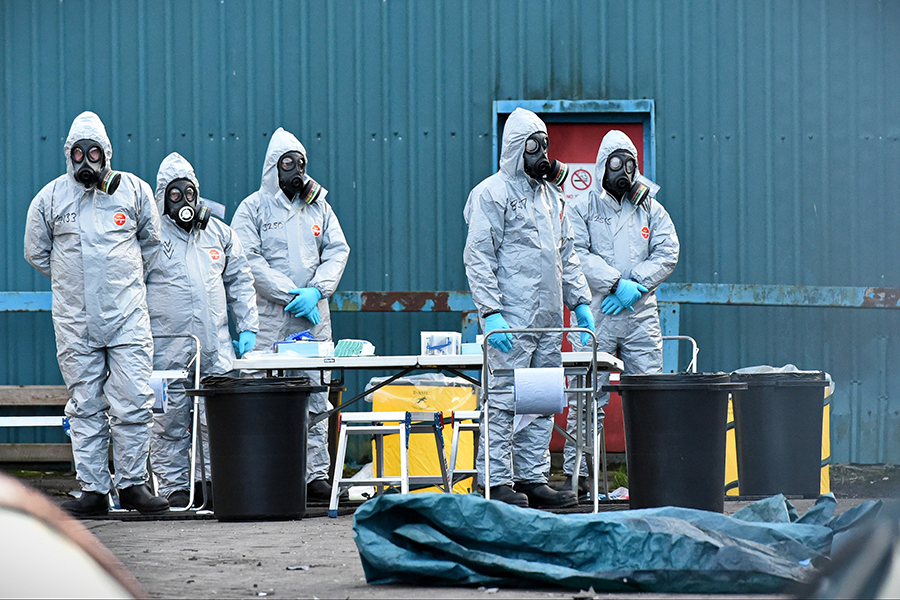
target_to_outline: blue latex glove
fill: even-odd
[[[306,316],[315,308],[317,303],[322,297],[318,289],[314,287],[309,287],[305,288],[298,288],[289,290],[289,294],[296,294],[296,296],[284,309],[290,312],[296,317],[302,317]],[[320,322],[316,319],[315,323]]]
[[[493,335],[488,338],[488,342],[494,347],[504,353],[508,353],[512,348],[512,335],[508,333],[501,333]],[[493,330],[506,329],[510,328],[508,324],[499,312],[488,316],[485,320],[485,334]]]
[[[614,293],[621,302],[624,307],[630,309],[633,305],[641,296],[642,292],[649,292],[646,287],[629,279],[621,279]]]
[[[574,310],[576,317],[578,326],[593,331],[595,330],[595,323],[589,305],[583,304],[576,307]],[[580,334],[581,338],[581,343],[583,346],[587,346],[591,345],[591,335],[583,332]]]
[[[249,331],[240,332],[238,341],[232,341],[233,346],[238,359],[246,353],[253,350],[256,345],[256,333]]]
[[[315,304],[311,311],[304,316],[314,325],[320,324],[321,318],[320,313],[317,306]]]
[[[606,315],[616,315],[624,309],[624,306],[615,294],[608,294],[601,303],[601,312]],[[629,310],[634,311],[630,307]]]

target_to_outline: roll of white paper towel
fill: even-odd
[[[566,406],[565,382],[564,369],[560,368],[535,368],[515,369],[514,374],[516,413],[541,415],[558,414],[562,412]]]

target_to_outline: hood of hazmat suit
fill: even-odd
[[[464,216],[469,227],[464,253],[466,273],[476,306],[481,316],[499,310],[511,327],[563,327],[563,303],[570,308],[591,301],[591,295],[574,250],[574,240],[561,190],[552,183],[534,180],[525,174],[523,154],[526,139],[535,132],[546,132],[546,125],[531,111],[517,109],[509,117],[504,128],[499,172],[487,178],[472,190],[465,205]]]
[[[188,179],[199,193],[200,187],[192,165],[178,153],[172,153],[163,160],[158,171],[155,198],[161,217],[161,249],[148,269],[147,280],[148,302],[154,339],[154,367],[158,369],[184,368],[196,351],[193,339],[157,337],[163,335],[196,335],[201,343],[201,373],[206,374],[221,374],[230,370],[235,357],[228,325],[228,307],[232,310],[236,331],[258,331],[258,319],[255,290],[249,264],[240,241],[231,228],[213,216],[204,230],[196,226],[189,232],[178,226],[170,215],[164,214],[166,189],[171,182],[178,179]]]
[[[295,333],[309,329],[318,340],[331,340],[331,323],[328,300],[337,288],[347,263],[350,251],[337,217],[326,200],[327,190],[323,189],[318,198],[309,204],[300,201],[292,202],[279,187],[277,161],[288,151],[298,151],[308,160],[306,150],[293,134],[279,128],[272,134],[266,153],[260,189],[244,199],[233,216],[232,226],[243,244],[251,265],[258,296],[260,327],[257,350],[271,350],[273,343]],[[306,318],[294,316],[283,308],[294,298],[289,289],[316,287],[322,296],[317,305],[321,318],[320,324],[314,325]]]

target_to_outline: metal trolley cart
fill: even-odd
[[[195,492],[193,481],[199,451],[199,459],[201,463],[201,479],[204,491],[204,501],[196,510],[204,510],[209,500],[206,490],[207,479],[206,464],[203,458],[202,447],[203,442],[199,430],[200,396],[193,396],[190,453],[190,472],[191,484],[189,488],[189,498],[188,505],[183,508],[170,508],[174,512],[181,512],[191,510],[194,502]],[[193,356],[182,369],[166,370],[154,370],[151,375],[151,379],[160,379],[165,380],[189,378],[191,368],[194,373],[193,389],[200,389],[200,372],[201,344],[199,338],[191,334],[177,335],[154,335],[154,339],[166,338],[175,339],[194,339],[196,351]],[[151,470],[151,477],[155,494],[157,490],[156,479]]]
[[[596,418],[599,390],[596,377],[598,364],[597,359],[597,341],[595,333],[589,329],[573,327],[562,328],[515,328],[489,331],[484,335],[481,396],[482,401],[485,448],[485,498],[490,500],[490,445],[488,408],[490,404],[490,376],[513,377],[513,370],[507,369],[492,370],[489,365],[488,352],[488,339],[493,335],[501,333],[562,333],[573,332],[590,334],[592,341],[591,359],[587,367],[566,367],[564,372],[567,378],[572,378],[576,381],[574,387],[566,387],[565,392],[576,396],[577,404],[577,426],[574,438],[566,432],[562,432],[576,447],[576,463],[573,481],[578,482],[581,459],[585,452],[592,456],[592,485],[593,512],[599,512],[599,475],[602,469],[605,490],[608,498],[608,488],[605,458],[605,450],[602,439],[602,418]],[[584,440],[584,407],[590,407],[591,433],[590,439]]]

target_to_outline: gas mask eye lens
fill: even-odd
[[[194,197],[194,188],[191,186],[187,186],[185,190],[185,196],[187,201],[193,201]]]
[[[172,188],[169,192],[169,200],[173,202],[178,202],[181,198],[181,191],[177,188]]]
[[[630,174],[634,172],[635,168],[635,161],[628,159],[625,164],[625,169],[628,174]]]
[[[281,159],[281,168],[285,171],[289,171],[293,169],[294,165],[294,158],[290,156],[286,156]]]
[[[609,161],[608,165],[611,170],[615,171],[619,170],[622,166],[622,160],[617,156],[612,156]]]
[[[73,162],[80,163],[83,159],[84,155],[83,150],[79,147],[73,147],[71,154]]]
[[[539,145],[537,141],[533,138],[526,139],[525,150],[526,153],[532,154],[536,153],[539,149]]]
[[[88,158],[90,162],[99,162],[102,156],[102,150],[97,146],[92,146],[88,151]]]

